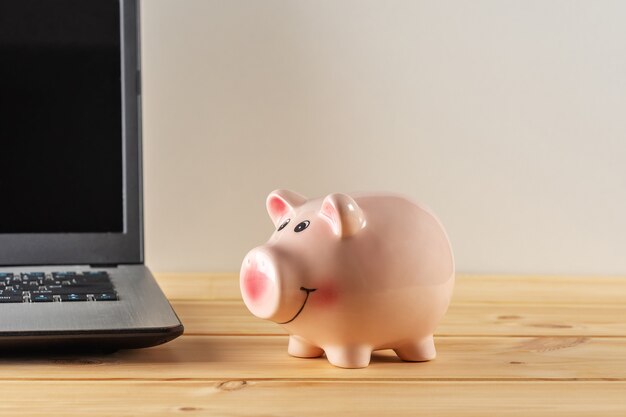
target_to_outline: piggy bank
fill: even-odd
[[[325,354],[332,365],[347,368],[368,367],[372,350],[393,349],[400,359],[407,361],[429,361],[437,356],[432,333],[448,308],[454,284],[454,260],[449,240],[441,223],[429,209],[398,195],[373,193],[355,194],[331,194],[323,198],[309,199],[288,190],[277,190],[269,194],[265,204],[276,229],[267,243],[250,251],[244,258],[240,275],[240,287],[245,304],[255,316],[279,323],[289,334],[288,353],[294,357],[311,358]]]

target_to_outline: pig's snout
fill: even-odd
[[[280,297],[280,289],[276,264],[270,254],[263,250],[255,249],[248,253],[243,262],[240,275],[240,286],[244,302],[251,312],[256,316],[261,318],[270,319],[274,316],[278,308]]]
[[[255,302],[262,297],[268,288],[271,284],[270,279],[265,273],[255,268],[251,268],[246,271],[244,278],[244,290],[248,299],[253,302]]]
[[[240,276],[240,286],[243,299],[247,307],[255,316],[285,324],[291,322],[299,315],[310,295],[316,289],[304,288],[300,283],[297,264],[293,259],[288,260],[284,254],[274,248],[266,246],[261,246],[250,251],[243,260]]]

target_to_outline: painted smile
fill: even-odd
[[[303,310],[308,300],[310,293],[311,293],[317,290],[315,289],[309,289],[301,286],[300,290],[306,292],[306,296],[302,305],[295,315],[289,320],[288,321],[277,323],[280,324],[286,324],[291,322],[296,319]]]

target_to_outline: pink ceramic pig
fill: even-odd
[[[288,353],[298,357],[313,358],[324,354],[333,365],[348,368],[367,367],[373,350],[392,349],[404,361],[427,361],[436,357],[433,335],[436,326],[448,308],[454,284],[454,264],[452,250],[444,228],[430,210],[401,196],[382,194],[331,194],[323,198],[309,200],[293,192],[278,189],[267,197],[267,210],[277,229],[267,243],[250,251],[245,258],[241,269],[240,284],[244,302],[254,315],[279,323],[290,333]]]

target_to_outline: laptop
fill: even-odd
[[[25,348],[95,348],[105,350],[148,347],[168,342],[183,333],[183,326],[144,263],[143,244],[141,136],[141,105],[138,2],[134,0],[0,0],[0,348],[20,351]]]

